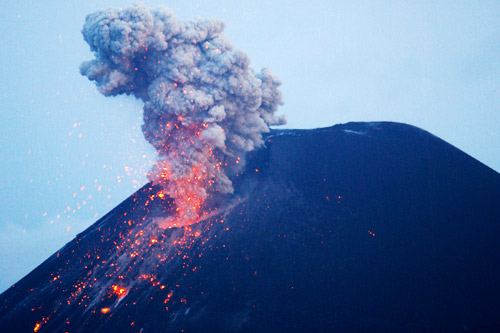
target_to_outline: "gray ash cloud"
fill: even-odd
[[[95,59],[81,63],[80,72],[95,82],[100,92],[107,97],[123,94],[133,95],[144,102],[144,124],[142,128],[147,141],[157,149],[159,158],[149,175],[150,179],[161,184],[167,194],[175,200],[178,211],[178,218],[182,224],[198,218],[206,198],[215,193],[227,194],[234,191],[230,179],[244,164],[245,154],[263,145],[262,134],[269,131],[269,126],[285,124],[285,119],[275,114],[279,105],[283,103],[279,88],[281,80],[265,68],[258,72],[249,67],[250,59],[245,53],[236,49],[223,34],[225,24],[218,20],[179,21],[169,8],[148,9],[140,3],[128,8],[104,10],[88,15],[82,31],[84,38],[94,53]]]

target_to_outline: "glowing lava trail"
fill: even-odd
[[[149,174],[151,180],[162,186],[164,193],[175,200],[176,212],[174,220],[163,222],[163,226],[187,225],[198,220],[203,213],[209,197],[231,193],[233,189],[231,179],[244,165],[245,153],[263,145],[262,134],[269,131],[269,126],[286,123],[284,118],[275,115],[278,105],[283,104],[279,89],[280,79],[264,68],[258,73],[249,67],[249,58],[244,52],[235,49],[222,33],[225,23],[215,20],[199,20],[180,23],[167,7],[151,10],[140,4],[121,10],[109,9],[88,15],[82,32],[96,59],[82,63],[80,69],[82,74],[94,81],[103,95],[132,94],[144,102],[144,120],[143,131],[146,138],[158,151],[159,159]]]

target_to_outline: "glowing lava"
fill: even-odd
[[[127,290],[125,289],[127,288],[120,287],[117,285],[112,285],[112,289],[114,294],[120,297],[121,296],[123,296]]]

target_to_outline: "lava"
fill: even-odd
[[[198,224],[166,229],[157,228],[158,208],[163,207],[160,215],[165,216],[175,208],[167,198],[158,195],[165,190],[158,186],[148,186],[143,189],[145,194],[141,200],[131,199],[133,205],[131,210],[120,213],[123,221],[116,226],[100,225],[97,231],[103,245],[91,248],[81,256],[76,256],[72,259],[82,263],[82,267],[74,268],[71,259],[66,262],[68,269],[81,269],[80,278],[72,284],[66,299],[61,299],[58,305],[77,306],[90,309],[91,313],[106,315],[121,306],[136,306],[135,302],[130,303],[129,294],[134,294],[143,287],[156,288],[163,293],[161,308],[168,313],[177,304],[188,304],[189,300],[183,295],[174,291],[182,286],[170,282],[165,270],[181,268],[185,273],[197,271],[203,267],[193,262],[204,255],[201,251],[194,257],[190,254],[193,249],[200,249],[212,236],[210,230],[216,223],[224,223],[225,212],[215,208],[207,215],[211,216]],[[61,285],[69,271],[64,269],[50,273],[50,282]],[[43,321],[34,323],[38,329],[49,320],[45,316]],[[58,316],[57,307],[49,315]],[[104,244],[110,244],[106,248]],[[62,258],[58,255],[56,259]]]
[[[125,289],[127,288],[120,287],[117,285],[112,285],[112,289],[114,294],[118,296],[123,296],[127,290]]]

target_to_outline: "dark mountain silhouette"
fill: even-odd
[[[0,296],[0,332],[157,332],[198,331],[205,332],[236,331],[256,332],[378,331],[492,331],[500,328],[500,174],[436,137],[415,127],[394,123],[349,123],[316,130],[277,130],[270,133],[264,148],[249,155],[246,169],[234,180],[236,193],[208,218],[190,227],[161,230],[152,227],[151,220],[169,214],[171,202],[159,193],[160,189],[148,184],[82,233],[20,281]]]

